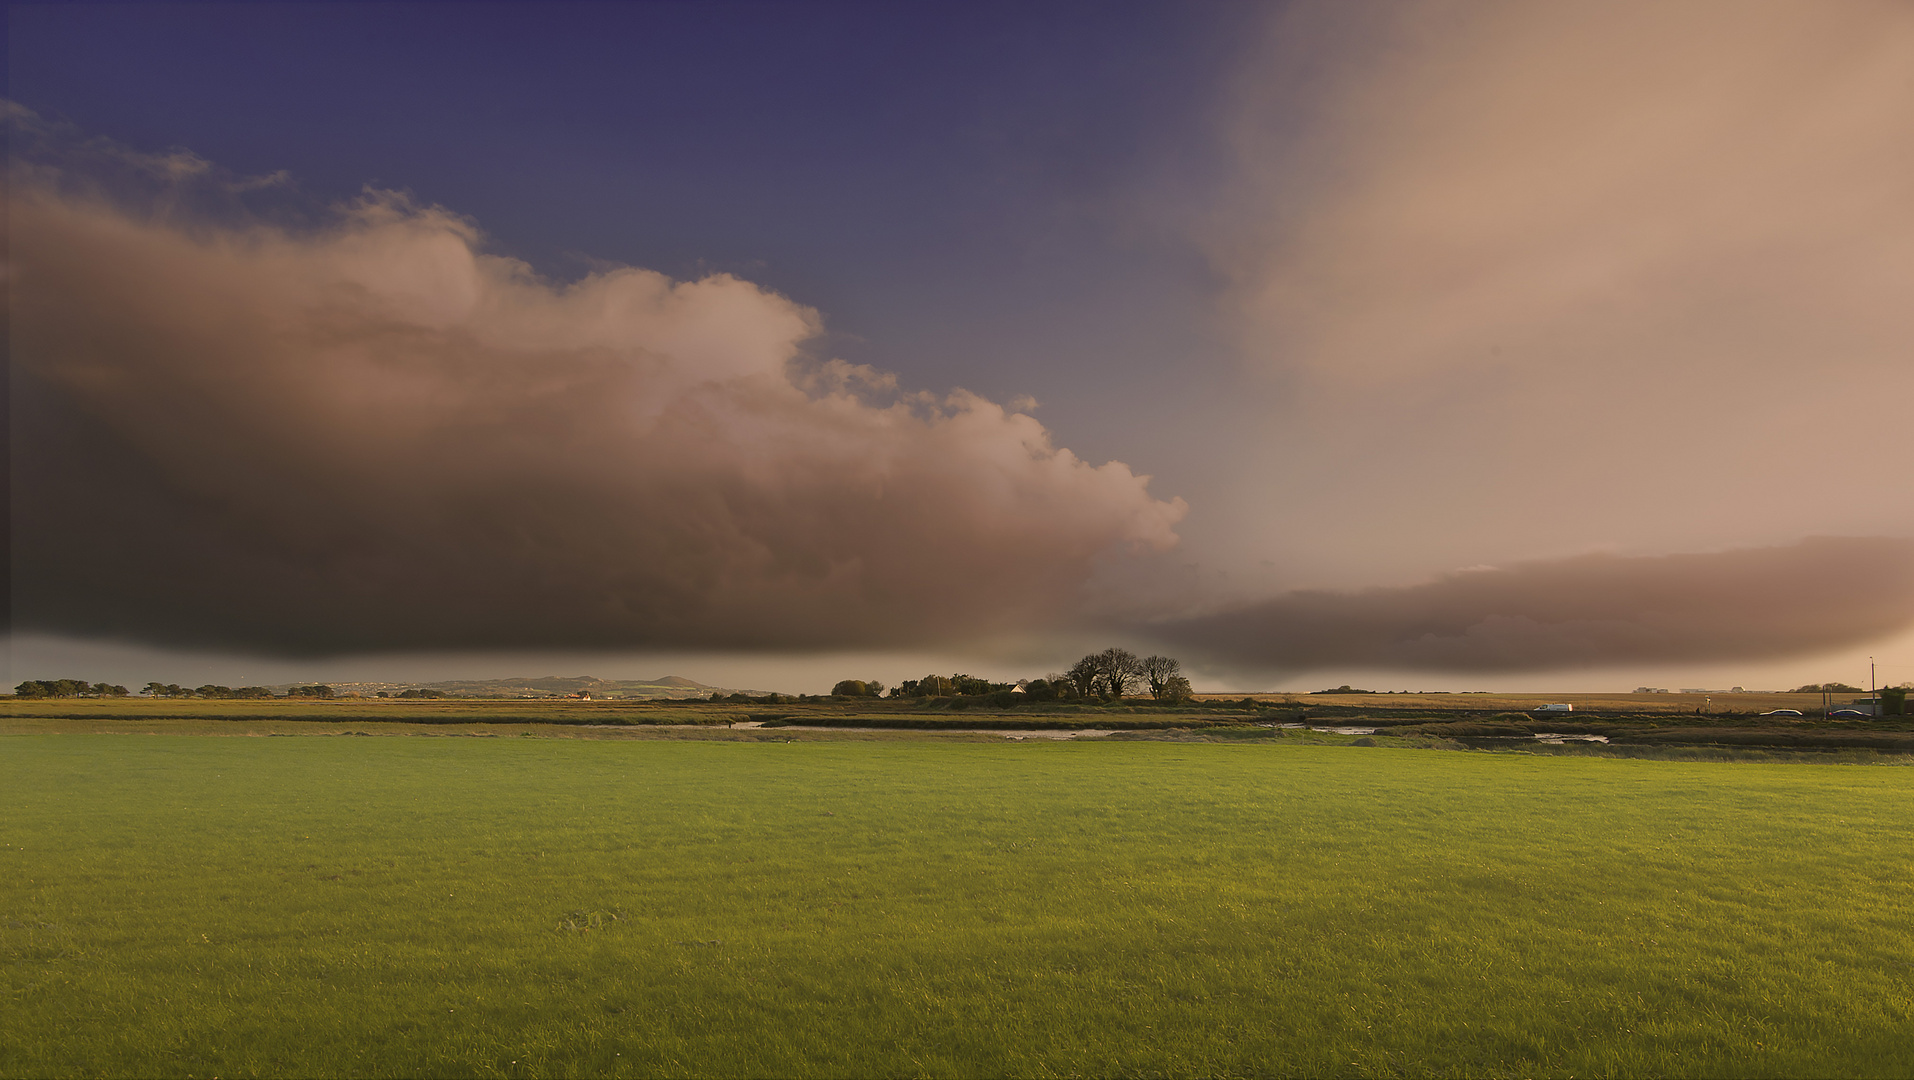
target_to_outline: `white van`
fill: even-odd
[[[1542,704],[1531,711],[1539,713],[1564,713],[1574,711],[1574,706],[1569,703]]]

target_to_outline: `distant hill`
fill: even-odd
[[[731,693],[730,689],[716,687],[671,674],[654,680],[609,680],[588,676],[564,677],[554,675],[541,677],[516,677],[486,680],[452,680],[433,682],[372,682],[331,684],[337,693],[358,693],[370,696],[380,692],[393,693],[410,689],[438,690],[450,696],[523,698],[562,696],[588,691],[594,698],[704,698],[714,692]]]

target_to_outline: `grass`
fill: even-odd
[[[754,740],[708,739],[237,738],[16,734],[0,740],[0,1075],[32,1075],[820,1075],[1471,1075],[1905,1076],[1914,1070],[1912,770],[1845,765],[1699,763],[1243,743],[1002,743],[929,738]]]

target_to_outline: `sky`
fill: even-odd
[[[1914,681],[1914,7],[1904,3],[1429,3],[9,4],[10,682],[25,677],[225,684],[590,673],[815,693],[844,677],[1037,676],[1111,643],[1180,657],[1201,689],[1632,690],[1636,685],[1781,688],[1811,681]]]

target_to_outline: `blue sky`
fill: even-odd
[[[514,293],[499,270],[474,271],[511,303],[562,304],[564,284],[634,266],[690,282],[730,274],[743,288],[729,299],[763,320],[749,361],[717,367],[767,373],[785,348],[895,375],[897,393],[962,391],[1029,413],[1085,466],[1151,477],[1144,489],[1100,487],[1083,470],[1034,484],[1003,526],[953,543],[926,576],[963,566],[1005,589],[998,625],[981,615],[944,635],[883,605],[897,590],[872,568],[896,545],[967,536],[975,517],[939,522],[926,509],[907,539],[849,523],[814,549],[783,551],[777,536],[804,531],[797,518],[737,526],[782,567],[836,561],[791,595],[895,630],[809,639],[798,629],[759,631],[718,616],[682,630],[634,595],[722,607],[723,570],[594,563],[569,589],[633,589],[600,637],[472,639],[425,628],[400,641],[341,623],[321,653],[275,643],[234,583],[230,610],[209,601],[177,638],[156,615],[166,604],[89,619],[34,599],[81,521],[51,504],[17,501],[15,675],[53,664],[105,666],[125,679],[196,667],[347,679],[355,671],[683,673],[730,684],[828,686],[830,664],[897,679],[922,667],[1036,673],[1112,636],[1145,646],[1166,635],[1217,686],[1503,683],[1625,689],[1639,682],[1752,684],[1851,676],[1854,657],[1879,651],[1914,677],[1914,640],[1897,617],[1913,533],[1905,438],[1850,422],[1874,397],[1913,391],[1902,289],[1914,225],[1895,189],[1913,38],[1905,7],[1700,4],[12,4],[7,97],[35,117],[15,151],[71,182],[102,155],[190,153],[222,177],[285,174],[253,206],[300,213],[338,241],[307,237],[301,258],[330,268],[370,219],[332,217],[367,191],[404,193],[406,221],[475,252],[522,260],[548,292]],[[73,377],[70,329],[138,306],[86,284],[23,303],[20,399],[37,406],[15,456],[31,470],[63,439],[124,440],[133,463],[224,509],[179,519],[177,545],[227,545],[271,572],[352,581],[340,552],[378,550],[395,566],[425,525],[341,524],[337,549],[308,555],[244,531],[269,510],[218,478],[227,464],[350,456],[393,430],[348,409],[311,445],[271,448],[243,410],[199,417],[196,433],[232,428],[216,450],[170,457],[181,436],[114,416]],[[553,469],[550,487],[626,500],[578,536],[538,538],[552,560],[458,547],[489,578],[537,578],[601,545],[665,552],[709,523],[639,524],[634,506],[671,486],[655,449],[501,419],[475,446],[498,452],[483,480],[433,471],[449,444],[419,443],[391,470],[503,499],[507,473]],[[1763,573],[1819,581],[1838,558],[1803,540],[1843,536],[1889,542],[1816,607],[1781,585],[1754,606],[1777,624],[1754,645],[1724,630],[1721,601],[1681,610],[1644,583],[1640,609],[1612,610],[1574,560],[1613,560],[1630,582],[1664,582],[1659,558],[1793,551]],[[948,466],[923,445],[892,447],[887,484],[954,484],[942,505],[984,498],[1000,443],[1033,437],[1013,414]],[[246,293],[263,270],[206,270],[231,294],[197,329],[128,326],[127,341],[315,309],[287,290]],[[447,376],[435,424],[461,432],[507,406],[472,368]],[[688,458],[721,484],[763,472],[749,451],[762,414]],[[278,236],[253,222],[160,220],[117,209],[183,243]],[[1307,661],[1272,655],[1308,635],[1284,619],[1353,619],[1348,645]],[[127,354],[125,376],[183,388],[240,384]],[[1486,568],[1539,589],[1492,601],[1450,581]],[[1326,616],[1293,590],[1373,591]],[[316,344],[275,357],[295,373],[339,359]],[[1216,627],[1264,626],[1268,645],[1218,645]],[[584,481],[608,452],[651,463]],[[376,241],[392,266],[413,266],[398,231]],[[820,413],[802,421],[820,448],[842,439]],[[1557,650],[1507,650],[1507,625]],[[287,483],[333,491],[347,482],[315,472]],[[567,472],[559,446],[601,440]],[[230,341],[235,365],[276,346]],[[632,357],[664,347],[630,328]]]

